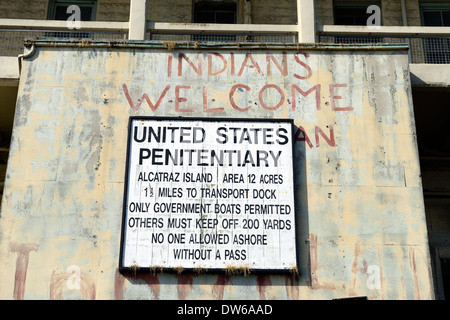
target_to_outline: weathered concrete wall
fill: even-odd
[[[96,20],[99,21],[105,21],[124,22],[129,21],[130,9],[130,0],[99,0],[97,5],[97,9]]]
[[[265,1],[251,1],[252,11],[252,23],[257,24],[296,24],[297,22],[296,0],[289,0],[269,1],[263,0]]]
[[[333,25],[334,23],[333,10],[333,1],[331,0],[319,0],[315,1],[315,10],[316,20],[319,25]]]
[[[187,23],[193,22],[192,17],[193,12],[192,1],[176,0],[171,0],[167,1],[161,0],[147,0],[147,19],[151,21],[160,22]]]
[[[99,48],[87,44],[65,47],[60,43],[46,47],[41,43],[32,57],[24,61],[21,78],[0,221],[0,299],[59,299],[63,298],[112,299],[150,298],[155,299],[326,299],[365,295],[372,299],[433,299],[429,253],[409,78],[407,50],[390,47],[337,50],[327,47],[284,48],[285,52],[264,48],[175,48],[170,51],[164,48]],[[260,274],[240,275],[183,273],[122,275],[117,271],[119,255],[128,119],[131,115],[292,118],[295,123],[294,169],[297,225],[297,245],[300,276]]]
[[[15,1],[1,0],[0,3],[0,18],[23,19],[41,19],[45,20],[47,17],[48,4],[49,0],[37,0],[32,2],[25,0],[19,0]]]

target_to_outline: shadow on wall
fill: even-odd
[[[295,194],[296,243],[298,274],[293,273],[251,273],[247,274],[205,273],[161,273],[157,271],[144,273],[120,273],[117,269],[115,278],[114,293],[114,299],[126,299],[147,298],[142,296],[142,286],[149,286],[149,299],[173,299],[176,293],[178,299],[263,299],[300,299],[299,286],[311,286],[314,281],[311,276],[311,262],[309,232],[306,159],[305,141],[293,138],[294,170],[294,185],[292,190]],[[299,128],[294,124],[293,133],[298,132]]]

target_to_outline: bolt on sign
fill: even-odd
[[[224,270],[238,268],[254,270],[296,270],[295,214],[293,188],[292,119],[261,119],[176,118],[166,117],[130,117],[129,128],[120,265],[121,270],[133,268],[138,270],[147,268]]]

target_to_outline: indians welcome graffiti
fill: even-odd
[[[255,53],[214,52],[189,53],[168,53],[156,63],[161,65],[158,85],[149,85],[146,92],[135,94],[134,84],[122,83],[122,90],[133,114],[154,114],[161,109],[171,108],[176,114],[187,115],[194,113],[224,115],[229,111],[235,111],[252,116],[248,112],[295,112],[303,108],[312,108],[314,112],[328,111],[337,112],[353,111],[353,107],[344,104],[343,96],[349,93],[348,83],[314,83],[316,67],[309,62],[310,54],[303,52]],[[310,148],[319,147],[321,138],[331,147],[336,147],[335,135],[333,124],[323,126],[315,125],[312,131],[308,132],[300,124],[295,135],[295,142],[304,141]]]

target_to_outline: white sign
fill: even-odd
[[[289,270],[296,269],[295,221],[293,177],[292,122],[288,120],[227,119],[132,117],[130,121],[122,235],[121,268],[179,268],[226,269],[231,268]]]

